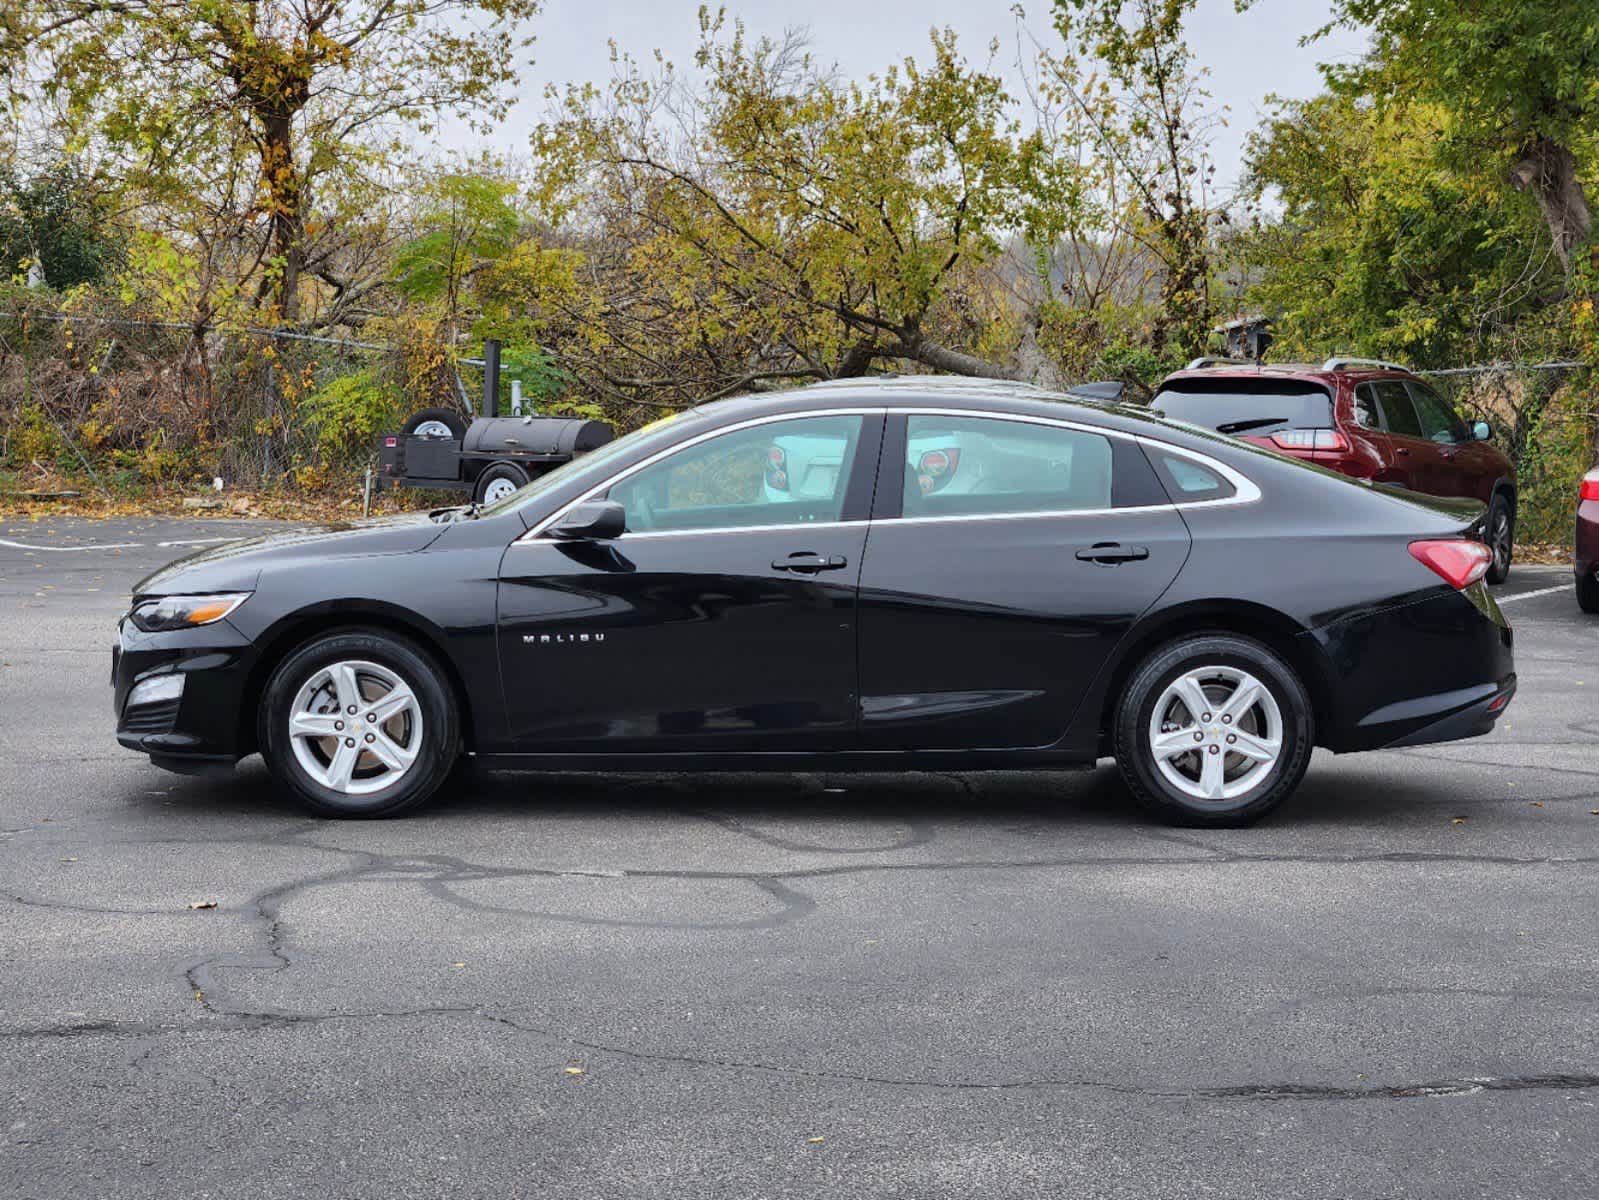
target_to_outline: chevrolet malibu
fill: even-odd
[[[1200,825],[1244,824],[1291,795],[1317,745],[1338,753],[1468,738],[1489,731],[1513,695],[1512,632],[1486,588],[1481,504],[1408,498],[1139,410],[1080,403],[1028,389],[913,377],[835,383],[705,404],[603,446],[491,505],[275,534],[190,555],[142,580],[120,625],[113,670],[119,742],[178,772],[222,771],[257,750],[286,789],[319,814],[342,817],[392,816],[439,793],[463,756],[493,769],[966,769],[1075,766],[1114,756],[1134,801],[1167,820]]]

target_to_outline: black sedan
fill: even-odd
[[[835,383],[702,405],[599,448],[495,504],[268,536],[194,554],[141,581],[121,627],[113,671],[119,742],[176,771],[224,770],[252,751],[310,808],[330,816],[389,816],[437,794],[464,755],[493,768],[979,769],[1084,764],[1113,755],[1138,803],[1174,821],[1241,824],[1271,810],[1297,787],[1315,745],[1339,752],[1444,741],[1488,732],[1513,695],[1512,633],[1482,581],[1490,557],[1476,537],[1482,507],[1404,497],[1137,410],[967,381],[902,378]]]

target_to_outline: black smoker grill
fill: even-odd
[[[545,472],[613,439],[613,430],[607,423],[584,419],[526,415],[503,417],[498,415],[499,344],[491,341],[485,347],[484,415],[468,420],[454,410],[426,410],[412,416],[403,432],[379,436],[377,486],[471,491],[477,501],[493,502]]]

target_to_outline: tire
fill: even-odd
[[[1576,576],[1576,596],[1579,607],[1584,613],[1593,614],[1599,614],[1599,580],[1592,574]]]
[[[1514,545],[1514,508],[1503,492],[1493,494],[1486,516],[1484,541],[1495,555],[1485,577],[1489,584],[1501,584],[1507,579],[1512,562]]]
[[[258,742],[270,771],[310,809],[322,816],[344,818],[386,818],[425,802],[447,780],[459,756],[461,740],[456,702],[446,679],[429,654],[402,636],[376,629],[348,629],[317,636],[291,652],[270,675],[259,708]],[[395,685],[405,686],[410,700],[385,719],[383,703],[395,695]],[[291,721],[314,730],[333,725],[324,736],[314,732],[291,733]],[[348,702],[353,696],[359,703],[351,714]]]
[[[494,463],[485,468],[477,477],[474,487],[474,497],[478,504],[493,503],[530,482],[529,474],[521,467],[513,463]],[[511,485],[507,491],[506,484]]]
[[[1265,645],[1240,635],[1215,633],[1189,635],[1154,649],[1131,675],[1118,702],[1114,722],[1114,749],[1118,766],[1135,801],[1147,812],[1171,823],[1199,827],[1232,827],[1249,825],[1280,805],[1296,788],[1307,770],[1314,739],[1314,716],[1309,696],[1293,669]],[[1160,709],[1160,727],[1168,738],[1181,733],[1183,746],[1191,730],[1199,735],[1193,751],[1178,749],[1163,758],[1157,755],[1151,728]],[[1188,717],[1180,695],[1186,681],[1200,688],[1195,703],[1202,698],[1213,720],[1204,722],[1205,711]],[[1260,685],[1259,698],[1236,713],[1225,712],[1226,702],[1251,682]],[[1251,741],[1262,754],[1271,747],[1274,727],[1276,748],[1269,762],[1226,747]],[[1209,799],[1201,793],[1219,780],[1221,795]]]
[[[468,427],[468,419],[456,410],[444,408],[428,408],[413,414],[405,423],[401,431],[403,436],[420,436],[447,436],[459,441],[463,439]],[[447,435],[437,432],[438,426],[448,430]]]

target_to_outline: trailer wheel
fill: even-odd
[[[477,478],[474,491],[475,498],[479,504],[494,504],[530,482],[527,472],[514,463],[495,463],[484,469]]]
[[[418,411],[407,420],[402,430],[402,436],[415,436],[463,439],[467,428],[467,422],[463,415],[453,410],[444,408],[429,408]]]

